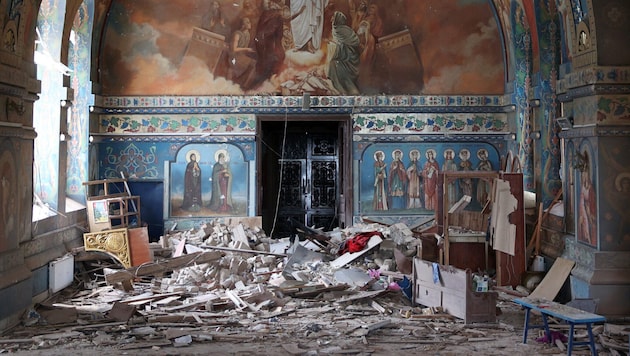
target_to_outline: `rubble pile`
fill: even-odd
[[[105,346],[120,350],[140,349],[158,351],[164,348],[227,344],[230,354],[237,343],[243,352],[273,354],[279,350],[288,354],[370,353],[388,348],[438,352],[446,348],[468,352],[471,345],[485,344],[489,348],[500,348],[510,354],[519,349],[520,331],[505,323],[467,325],[438,307],[428,308],[413,305],[411,294],[411,260],[421,243],[405,225],[358,224],[348,228],[324,232],[307,228],[299,233],[299,239],[269,239],[261,229],[240,224],[229,226],[214,221],[189,231],[172,231],[151,247],[162,254],[152,262],[126,269],[110,265],[95,273],[96,283],[75,285],[34,307],[24,315],[22,325],[9,336],[0,338],[0,353],[24,350],[75,349],[96,350]],[[522,313],[511,302],[501,305],[502,310],[513,309],[519,316],[515,324],[522,324]],[[528,345],[530,352],[541,345]]]

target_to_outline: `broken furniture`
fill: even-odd
[[[123,178],[108,179],[82,182],[85,187],[89,222],[91,232],[135,226],[141,226],[140,197],[131,195],[127,187],[127,180]],[[124,184],[125,189],[121,192],[119,185]]]
[[[450,231],[451,223],[450,224],[451,214],[455,219],[455,215],[463,212],[463,209],[457,209],[458,205],[465,207],[461,199],[456,202],[451,202],[452,198],[448,194],[450,185],[456,184],[456,182],[462,183],[465,180],[469,181],[472,189],[474,179],[486,181],[492,182],[498,176],[498,172],[444,172],[442,175],[443,184],[442,191],[442,221],[444,241],[444,256],[443,263],[447,265],[451,264],[450,256],[451,252],[450,243],[456,240],[451,241]],[[478,213],[480,219],[482,219],[482,212],[480,209]],[[486,225],[485,229],[477,232],[482,232],[488,230]],[[482,242],[485,242],[485,233],[481,234],[484,238]],[[484,257],[487,256],[487,251],[484,251]],[[470,196],[463,196],[468,198],[470,203]]]
[[[500,286],[510,285],[514,288],[521,283],[521,276],[526,270],[525,241],[525,221],[523,203],[523,173],[506,173],[490,171],[449,171],[438,174],[438,195],[444,198],[438,200],[438,206],[436,210],[436,220],[438,224],[438,234],[443,235],[443,264],[452,265],[462,269],[483,269],[487,264],[489,269],[496,268],[496,284]],[[476,194],[475,184],[492,181],[488,195],[489,202],[485,204],[478,202],[472,203],[463,209],[449,213],[452,199],[448,197],[449,184],[461,185],[464,180],[471,180],[473,189],[472,194]],[[507,226],[511,229],[490,230],[494,243],[499,239],[513,240],[513,251],[509,253],[497,248],[497,244],[492,244],[494,254],[486,250],[485,237],[488,227],[486,214],[489,209],[493,215],[490,227],[501,226]],[[456,223],[463,228],[473,231],[479,229],[475,234],[470,233],[459,236],[448,230]],[[514,211],[507,211],[501,207],[504,202],[501,198],[506,196],[516,201],[516,207]],[[497,180],[508,190],[496,195]],[[513,232],[513,236],[508,236],[508,230]]]
[[[576,262],[561,257],[557,257],[552,266],[541,281],[528,297],[539,298],[550,300],[554,300],[570,274]]]
[[[121,263],[126,268],[131,267],[131,252],[129,244],[128,231],[126,228],[121,228],[112,230],[92,232],[84,234],[84,245],[85,251],[97,251],[105,253],[109,255]]]
[[[473,290],[473,277],[471,271],[414,258],[413,269],[413,301],[427,307],[441,307],[448,313],[456,317],[464,319],[465,323],[484,322],[496,322],[496,301],[498,296],[496,292],[477,292]]]
[[[547,342],[552,342],[547,317],[554,317],[562,320],[566,322],[570,325],[568,337],[567,355],[571,356],[573,346],[580,345],[589,345],[592,355],[597,355],[592,329],[592,323],[603,323],[607,319],[603,316],[588,312],[541,298],[531,298],[527,297],[525,298],[515,299],[514,302],[525,308],[525,318],[523,336],[523,343],[527,343],[528,330],[534,328],[544,328]],[[574,340],[574,331],[575,325],[585,325],[588,333],[588,341],[581,341],[579,342]],[[531,310],[535,310],[541,314],[544,325],[530,325],[529,319]]]

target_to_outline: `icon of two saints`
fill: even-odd
[[[227,213],[232,211],[233,207],[231,191],[233,178],[231,170],[229,166],[229,156],[227,150],[218,150],[215,154],[215,163],[212,168],[211,185],[211,198],[207,207],[211,210],[218,213]],[[186,211],[197,212],[201,211],[204,206],[202,199],[202,168],[199,162],[200,158],[199,152],[195,150],[191,150],[186,155],[187,164],[184,175],[184,195],[181,208]]]

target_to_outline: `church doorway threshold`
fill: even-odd
[[[263,228],[267,235],[274,238],[294,237],[296,227],[302,225],[329,231],[337,227],[344,227],[349,216],[346,207],[350,207],[348,189],[351,175],[350,132],[351,125],[349,116],[259,116],[257,143],[258,148],[257,187],[258,206],[257,210],[262,219]]]

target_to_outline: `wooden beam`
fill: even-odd
[[[206,252],[199,252],[152,263],[130,268],[105,275],[106,282],[112,284],[131,280],[137,277],[151,275],[157,275],[172,271],[179,268],[185,267],[192,264],[200,264],[219,260],[224,254],[219,251],[210,251]]]

